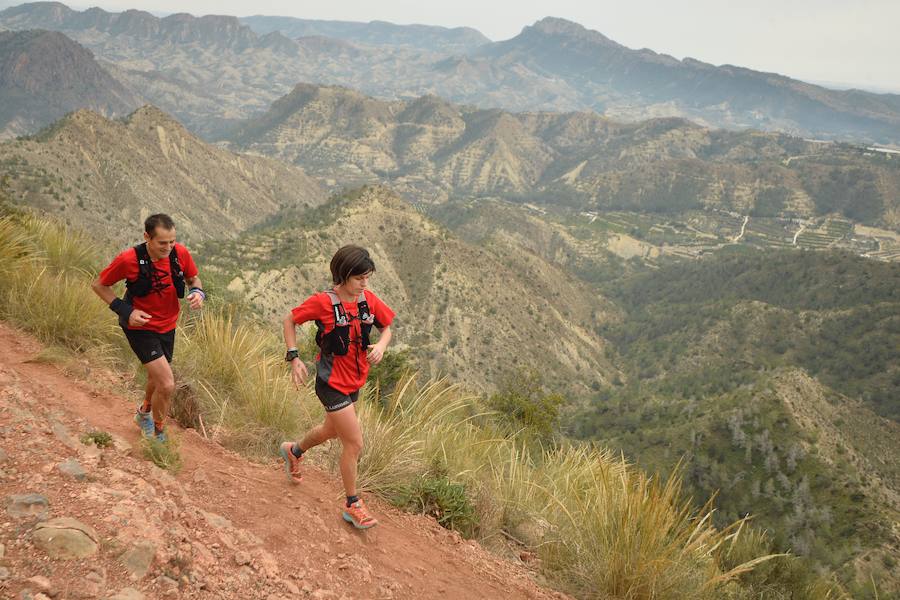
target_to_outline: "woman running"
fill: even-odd
[[[289,478],[295,484],[302,479],[299,466],[305,452],[329,439],[338,438],[342,445],[340,468],[346,495],[342,518],[363,530],[377,524],[377,520],[368,512],[356,489],[357,465],[363,445],[363,439],[354,405],[367,378],[369,366],[380,362],[392,336],[390,325],[394,318],[394,312],[372,292],[367,289],[370,277],[375,271],[375,266],[368,252],[359,246],[347,245],[338,250],[331,261],[330,266],[334,287],[330,290],[314,294],[284,317],[284,337],[287,347],[286,359],[291,365],[291,377],[296,386],[303,385],[308,375],[306,367],[298,355],[295,326],[314,320],[317,327],[316,341],[320,348],[316,361],[315,393],[326,410],[324,422],[310,430],[299,442],[284,442],[279,449]],[[372,345],[370,337],[373,325],[380,331],[378,342]]]

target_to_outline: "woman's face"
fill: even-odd
[[[349,294],[355,295],[359,295],[367,288],[369,279],[372,273],[369,272],[364,274],[350,276],[342,285]]]

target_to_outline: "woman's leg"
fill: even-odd
[[[279,452],[284,461],[285,470],[289,479],[292,483],[299,483],[302,479],[302,475],[300,469],[300,463],[302,459],[302,454],[309,449],[337,436],[336,432],[326,416],[326,420],[321,424],[309,430],[302,440],[297,445],[293,442],[287,441],[281,444]]]
[[[325,424],[331,426],[342,443],[342,454],[340,460],[340,469],[347,497],[357,496],[356,482],[357,478],[357,463],[363,447],[363,438],[354,406],[352,404],[335,412],[326,413]]]
[[[304,452],[333,438],[338,436],[333,426],[329,421],[327,412],[324,422],[308,431],[299,444],[300,448]]]

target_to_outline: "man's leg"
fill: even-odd
[[[152,397],[155,390],[155,385],[153,380],[148,377],[148,379],[145,390],[145,397],[142,405],[140,410],[144,413],[148,413],[151,411],[152,403]]]
[[[174,376],[169,363],[164,356],[143,365],[147,368],[148,382],[147,389],[152,394],[150,400],[153,417],[157,433],[163,430],[169,407],[175,388]]]

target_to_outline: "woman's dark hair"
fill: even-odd
[[[156,228],[160,227],[166,230],[174,230],[175,224],[172,218],[166,214],[159,213],[150,216],[146,219],[144,224],[145,228],[145,231],[151,238],[155,236]]]
[[[330,268],[334,284],[338,285],[343,283],[352,276],[361,275],[375,271],[375,265],[367,250],[359,246],[353,245],[346,245],[339,249],[333,257],[330,264]]]

